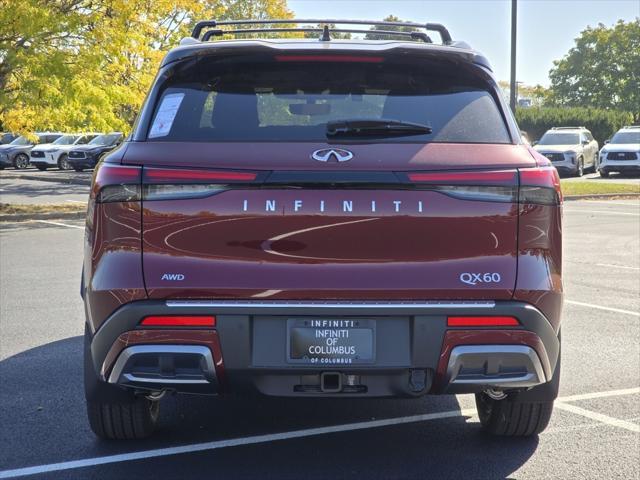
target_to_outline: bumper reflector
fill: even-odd
[[[519,322],[515,317],[505,316],[498,316],[474,317],[468,316],[470,317],[448,317],[447,324],[450,327],[481,327],[504,326],[520,326]]]
[[[214,327],[216,324],[216,316],[148,316],[142,320],[141,325],[146,326],[186,326],[209,327]]]

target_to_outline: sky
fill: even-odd
[[[392,14],[406,21],[443,23],[448,29],[453,39],[465,41],[489,59],[498,80],[510,80],[510,30],[511,0],[288,0],[288,6],[298,18],[328,18],[378,20]],[[562,58],[574,44],[574,39],[588,26],[596,26],[599,22],[611,27],[619,18],[629,22],[640,16],[640,0],[518,0],[517,79],[527,85],[549,86],[548,72],[552,68],[554,60]]]

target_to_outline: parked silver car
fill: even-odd
[[[621,129],[609,140],[605,141],[605,144],[600,151],[598,169],[601,176],[607,178],[611,172],[617,172],[627,174],[640,174],[640,126],[626,126]]]
[[[534,148],[540,153],[550,159],[552,163],[560,173],[568,174],[578,176],[582,176],[585,171],[595,171],[598,153],[598,143],[593,137],[590,131],[584,127],[554,127],[543,135],[539,142],[534,142]]]

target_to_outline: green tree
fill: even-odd
[[[612,28],[601,24],[594,28],[588,26],[575,41],[575,45],[564,58],[555,62],[549,74],[551,82],[551,94],[548,100],[552,104],[559,106],[573,106],[580,107],[611,108],[629,111],[634,115],[636,120],[640,119],[640,17],[631,22],[618,21]]]
[[[417,29],[412,27],[386,26],[375,26],[369,29],[373,31],[378,30],[394,31],[409,32],[417,31]],[[384,35],[384,36],[377,34],[366,34],[364,39],[371,40],[378,40],[382,38],[387,39],[391,39],[395,40],[406,41],[409,37],[402,35],[395,36],[393,35]],[[393,15],[389,15],[382,20],[388,22],[403,22],[399,18]]]
[[[544,106],[546,100],[550,94],[550,90],[538,84],[538,85],[533,86],[522,84],[518,84],[517,89],[517,95],[518,99],[525,98],[531,99],[534,106]],[[509,96],[510,82],[502,80],[497,83],[508,101]]]
[[[331,39],[350,39],[352,34],[348,33],[335,32],[331,32]],[[312,32],[308,32],[304,34],[304,38],[319,38],[321,35],[321,33]],[[332,23],[328,23],[327,25],[331,31],[331,29],[340,28],[349,28],[349,25],[341,25],[337,27]],[[314,27],[321,29],[323,28],[325,24],[318,24]]]
[[[180,38],[188,35],[195,22],[202,19],[257,18],[289,18],[293,15],[286,7],[287,0],[0,0],[0,125],[6,130],[25,133],[41,130],[120,130],[128,132],[166,50],[177,43]]]

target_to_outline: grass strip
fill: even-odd
[[[82,212],[86,211],[86,206],[79,204],[14,204],[0,203],[0,215],[21,214],[59,213],[67,213]]]
[[[582,181],[561,181],[561,188],[564,196],[573,195],[608,194],[636,194],[640,193],[640,184],[611,183]]]

